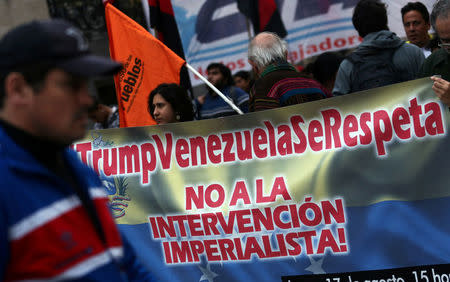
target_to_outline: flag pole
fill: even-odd
[[[142,5],[143,9],[143,11],[145,18],[147,26],[147,30],[151,33],[149,34],[155,35],[153,31],[152,30],[150,22],[150,18],[149,5],[148,0],[141,0]]]
[[[187,68],[191,71],[197,76],[204,82],[216,93],[228,104],[234,109],[237,113],[242,115],[243,113],[231,100],[222,93],[213,85],[205,78],[191,66],[187,63],[186,64]]]
[[[247,32],[248,33],[249,43],[252,39],[252,36],[251,31],[250,22],[248,18],[246,17],[245,16],[246,20]]]

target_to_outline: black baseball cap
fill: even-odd
[[[11,71],[18,67],[30,65],[38,63],[46,63],[52,66],[59,68],[72,74],[88,77],[96,76],[111,75],[117,72],[122,68],[121,64],[105,57],[93,55],[89,49],[87,41],[80,30],[67,21],[60,19],[53,19],[51,20],[45,20],[33,21],[19,26],[9,31],[0,41],[0,71],[4,73]]]

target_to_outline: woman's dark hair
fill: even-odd
[[[159,85],[153,90],[151,92],[148,99],[148,110],[153,119],[154,118],[153,111],[154,113],[153,99],[156,94],[160,94],[172,107],[175,113],[175,114],[179,116],[179,121],[190,121],[194,119],[194,114],[193,105],[191,100],[188,96],[187,91],[182,87],[174,83],[164,83]]]
[[[365,37],[368,33],[377,32],[383,30],[389,30],[387,23],[387,12],[385,4],[377,0],[360,0],[354,9],[353,14],[352,21],[355,28],[358,32],[361,37]]]

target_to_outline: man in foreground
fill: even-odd
[[[431,76],[431,78],[434,82],[432,88],[441,101],[450,107],[450,31],[450,0],[438,0],[434,5],[431,15],[431,23],[434,29],[437,33],[440,39],[440,49],[436,51],[426,59],[422,67],[421,74],[422,77]],[[435,76],[433,75],[439,75],[442,77]]]
[[[85,136],[88,120],[88,108],[94,103],[88,92],[87,78],[100,75],[110,75],[121,69],[119,64],[108,59],[91,55],[86,42],[79,30],[63,20],[47,20],[28,23],[11,30],[0,42],[0,172],[2,183],[0,190],[0,280],[36,280],[125,281],[130,280],[151,281],[152,277],[137,261],[133,250],[125,238],[121,236],[108,207],[108,198],[97,175],[80,161],[76,154],[67,147],[76,140]]]

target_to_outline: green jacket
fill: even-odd
[[[441,49],[434,52],[427,58],[422,66],[420,73],[420,77],[426,77],[431,76],[437,74],[441,75],[444,80],[450,81],[450,55],[445,49]]]

